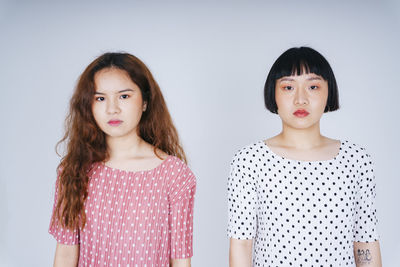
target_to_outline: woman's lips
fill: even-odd
[[[108,121],[108,124],[112,126],[117,126],[121,124],[123,122],[120,120],[112,120]]]
[[[309,115],[309,114],[310,113],[305,110],[301,109],[299,110],[298,110],[293,113],[296,117],[300,117],[301,118],[305,117]]]

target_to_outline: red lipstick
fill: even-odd
[[[303,109],[298,109],[300,110],[297,110],[293,113],[296,117],[303,118],[309,115],[309,111],[308,113],[307,111]]]
[[[123,122],[120,120],[110,120],[109,122],[108,120],[108,124],[112,126],[118,126]]]

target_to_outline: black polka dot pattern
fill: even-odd
[[[273,153],[265,143],[261,141],[241,149],[232,160],[230,175],[228,181],[228,236],[237,239],[254,239],[253,266],[354,266],[353,242],[370,242],[378,240],[376,211],[374,206],[375,194],[375,185],[372,160],[364,149],[347,141],[341,142],[340,150],[334,159],[323,161],[298,161],[284,158]]]

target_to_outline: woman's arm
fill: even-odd
[[[54,267],[74,267],[78,266],[79,252],[79,245],[66,245],[58,243],[57,244],[54,261]]]
[[[241,240],[233,238],[230,238],[229,262],[229,267],[251,267],[252,265],[252,245],[253,241],[252,239],[248,240]]]
[[[354,242],[354,254],[355,262],[357,267],[382,267],[381,256],[380,250],[379,241],[375,241],[377,242],[368,242],[370,243],[362,242]]]
[[[186,258],[188,259],[171,259],[170,262],[171,267],[190,267],[191,265],[191,258]]]

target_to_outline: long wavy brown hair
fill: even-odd
[[[89,173],[94,162],[102,162],[108,159],[107,145],[105,133],[97,126],[92,111],[92,104],[94,100],[95,88],[94,77],[97,72],[106,68],[116,68],[126,71],[134,83],[140,88],[143,99],[147,104],[147,109],[142,115],[138,128],[139,136],[145,141],[153,145],[156,155],[161,158],[157,153],[158,149],[175,156],[186,162],[186,157],[180,142],[162,94],[158,85],[146,65],[136,57],[127,53],[105,53],[93,61],[80,76],[70,103],[69,113],[65,121],[65,135],[57,144],[57,149],[60,144],[66,144],[66,152],[58,167],[57,200],[51,223],[58,223],[63,227],[70,229],[84,228],[86,221],[86,217],[84,209],[84,203],[88,195]]]

